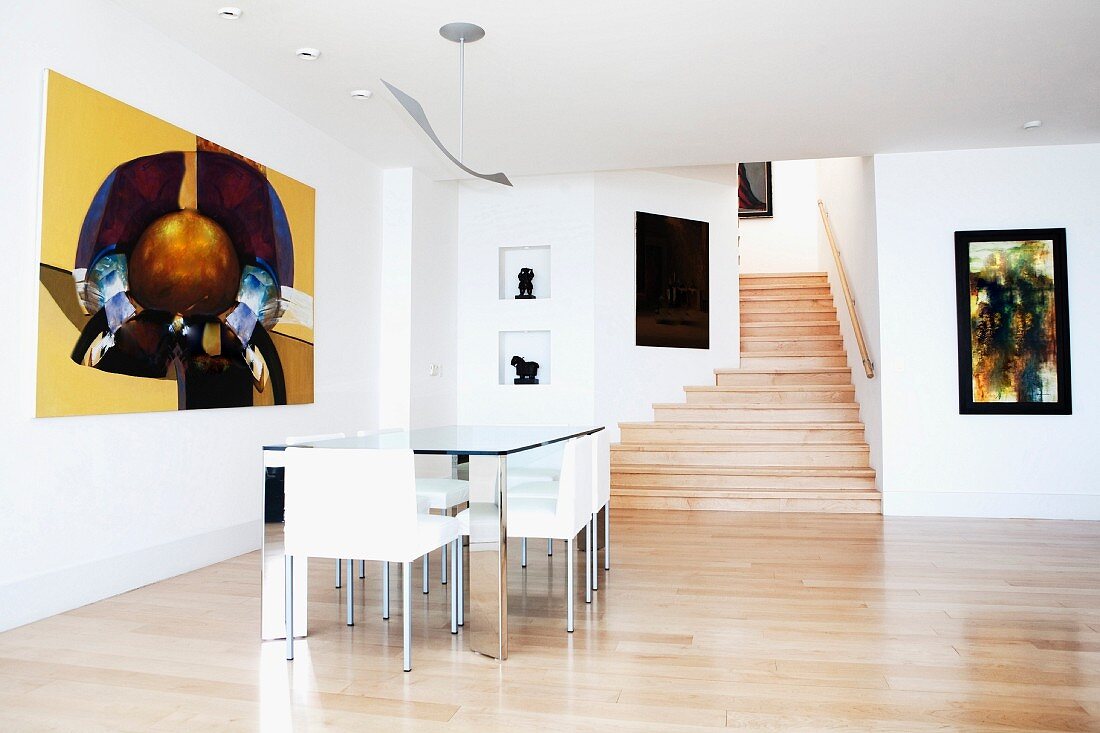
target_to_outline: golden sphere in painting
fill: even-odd
[[[146,228],[129,258],[130,293],[145,308],[183,315],[217,315],[235,303],[241,271],[237,255],[229,236],[215,221],[193,210],[184,210],[163,215]]]

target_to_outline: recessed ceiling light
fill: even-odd
[[[316,60],[321,55],[321,51],[318,49],[310,47],[304,47],[297,49],[296,54],[300,59],[309,60]]]
[[[1042,126],[1042,120],[1030,120],[1032,121],[1025,122],[1022,126],[1024,130],[1031,130],[1036,129]]]
[[[373,91],[366,89],[357,89],[350,92],[350,96],[356,99],[370,99],[373,95]]]
[[[242,16],[242,11],[240,8],[232,6],[227,6],[219,9],[218,14],[221,18],[232,20],[238,19]]]

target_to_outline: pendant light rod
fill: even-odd
[[[464,133],[464,57],[465,37],[459,39],[459,113],[458,158],[461,163],[464,159],[463,151]]]

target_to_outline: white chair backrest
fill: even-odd
[[[299,445],[324,440],[345,438],[347,434],[342,433],[332,433],[308,435],[288,436],[286,439],[286,445]]]
[[[446,455],[422,454],[415,457],[416,474],[418,478],[452,478],[452,466],[453,456]]]
[[[286,450],[285,487],[285,545],[287,554],[326,557],[359,557],[351,552],[354,548],[383,547],[388,544],[405,542],[416,532],[417,516],[413,455],[410,450],[370,450],[291,447]]]
[[[593,478],[591,436],[583,436],[567,441],[563,449],[561,471],[556,510],[557,518],[567,526],[579,528],[587,522],[591,514],[593,488],[592,483]]]
[[[593,513],[598,511],[610,500],[610,460],[609,441],[606,429],[589,436],[593,454],[592,460],[593,476],[592,509]]]

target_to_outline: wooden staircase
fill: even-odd
[[[824,273],[741,275],[741,369],[716,369],[715,386],[686,386],[686,403],[654,404],[654,423],[620,423],[621,443],[612,446],[612,492],[617,507],[746,511],[826,512],[880,513],[881,505],[845,350],[827,277]]]

